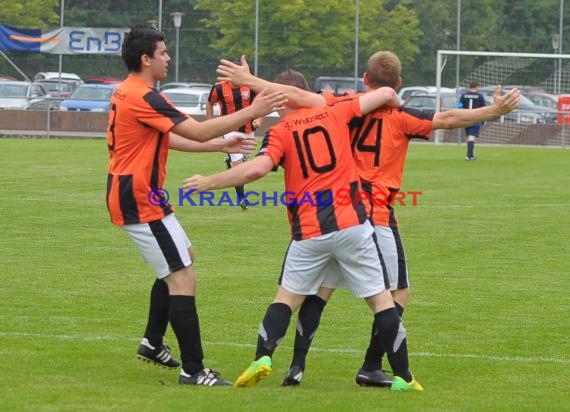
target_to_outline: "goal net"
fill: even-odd
[[[570,54],[538,54],[440,50],[437,52],[436,87],[457,87],[457,95],[468,88],[471,82],[475,81],[479,84],[481,93],[486,97],[487,103],[491,104],[496,85],[501,85],[505,90],[516,86],[521,90],[522,96],[519,108],[507,115],[486,123],[480,134],[479,143],[534,145],[565,146],[570,144]],[[449,130],[436,133],[434,141],[439,142],[464,142],[466,138],[463,130]]]

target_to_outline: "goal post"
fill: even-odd
[[[526,53],[452,50],[437,50],[436,87],[438,91],[443,87],[457,88],[457,94],[468,87],[471,81],[477,81],[488,102],[492,102],[492,95],[496,85],[520,87],[523,95],[520,107],[510,114],[487,124],[481,133],[481,143],[545,145],[565,146],[570,140],[567,135],[570,130],[570,116],[568,112],[570,104],[562,105],[566,109],[559,111],[560,103],[566,102],[570,103],[570,54]],[[465,138],[456,132],[442,131],[435,134],[435,143],[454,141],[459,143]]]

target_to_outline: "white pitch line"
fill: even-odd
[[[400,206],[396,203],[396,208],[400,207],[420,207],[428,209],[443,209],[464,208],[468,209],[471,208],[504,209],[511,208],[509,209],[542,208],[553,208],[568,207],[570,203],[553,203],[531,204],[504,204],[499,203],[495,204],[438,204],[425,202],[424,204],[418,201],[417,205],[413,206],[410,204],[406,204],[406,206]]]
[[[408,354],[412,357],[441,358],[469,359],[489,361],[519,363],[543,363],[570,364],[570,359],[538,356],[533,357],[517,356],[480,355],[476,354],[457,354],[426,352],[411,352]],[[112,341],[137,340],[126,337],[110,335],[104,336],[55,335],[29,333],[9,332],[0,332],[0,337],[25,338],[47,338],[63,340],[94,341]],[[327,348],[320,348],[315,346],[311,348],[311,352],[332,353],[344,353],[361,355],[364,351],[353,349]],[[234,342],[213,342],[203,341],[204,345],[233,347],[244,348],[256,348],[255,344],[245,344]],[[281,345],[280,348],[291,349],[293,348],[286,345]],[[6,351],[0,350],[1,353]]]

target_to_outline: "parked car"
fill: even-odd
[[[361,77],[356,80],[356,88],[355,85],[355,77],[341,77],[321,76],[316,78],[314,88],[318,92],[328,91],[336,95],[342,95],[346,93],[355,93],[366,92],[367,89]]]
[[[54,100],[62,100],[69,97],[71,93],[80,83],[74,80],[57,79],[51,80],[42,80],[38,81],[46,90],[50,94]]]
[[[34,77],[34,81],[38,82],[42,80],[59,80],[57,79],[77,81],[77,83],[82,83],[82,79],[78,75],[74,73],[61,72],[57,72],[38,72]]]
[[[160,86],[160,90],[162,91],[174,88],[202,88],[210,90],[212,88],[213,84],[206,83],[192,82],[167,82],[169,83],[165,83]]]
[[[208,100],[210,90],[202,87],[190,87],[188,88],[178,87],[162,90],[162,92],[172,103],[178,110],[191,115],[206,115],[206,104]],[[214,115],[219,115],[219,109],[218,105],[214,105]]]
[[[51,97],[47,92],[43,86],[37,83],[25,81],[11,81],[0,81],[0,109],[13,109],[36,110],[47,110],[47,108],[51,106]]]
[[[115,84],[120,83],[124,80],[118,78],[112,77],[89,77],[84,79],[84,83],[97,84]]]
[[[556,123],[558,110],[536,105],[524,95],[521,94],[520,99],[520,103],[517,109],[507,115],[504,116],[504,120],[509,121],[514,121],[518,123],[532,123],[536,124],[551,123]],[[496,86],[486,86],[480,88],[480,91],[485,97],[487,104],[492,104]],[[504,86],[502,90],[509,90],[508,86]]]
[[[398,94],[402,102],[403,102],[412,95],[417,94],[426,94],[437,93],[437,87],[433,86],[406,86],[408,87],[403,87],[399,89]],[[456,89],[454,88],[440,87],[440,93],[455,93]]]
[[[546,107],[557,110],[558,104],[558,96],[544,92],[529,91],[529,92],[524,91],[523,94],[536,105]]]
[[[416,109],[425,112],[430,112],[434,113],[436,110],[436,105],[437,93],[425,93],[421,94],[414,94],[408,97],[402,105],[403,107]],[[455,108],[457,105],[457,98],[456,94],[447,92],[448,93],[440,93],[440,106],[439,111],[443,111]]]
[[[110,107],[110,99],[114,90],[117,88],[118,84],[90,84],[84,83],[77,87],[71,94],[68,99],[62,101],[60,105],[60,110],[65,111],[79,111],[102,112],[108,112]]]

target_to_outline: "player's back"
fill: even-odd
[[[222,81],[214,84],[208,97],[208,101],[210,105],[218,104],[220,108],[220,113],[222,116],[230,114],[240,110],[251,105],[256,95],[254,91],[245,86],[237,86],[227,81]],[[237,130],[243,133],[250,133],[254,130],[251,120]]]
[[[285,170],[285,189],[290,195],[288,209],[293,239],[305,239],[363,223],[366,219],[366,209],[359,197],[360,188],[358,174],[350,148],[348,123],[352,117],[360,114],[359,101],[355,100],[341,103],[332,107],[305,109],[298,110],[289,114],[269,130],[261,151],[272,157],[274,163],[282,166]]]
[[[431,137],[432,118],[431,114],[426,116],[414,111],[401,108],[381,108],[363,117],[353,119],[351,123],[351,143],[356,163],[362,180],[382,184],[386,189],[398,190],[401,185],[409,143],[412,138],[427,140]]]

